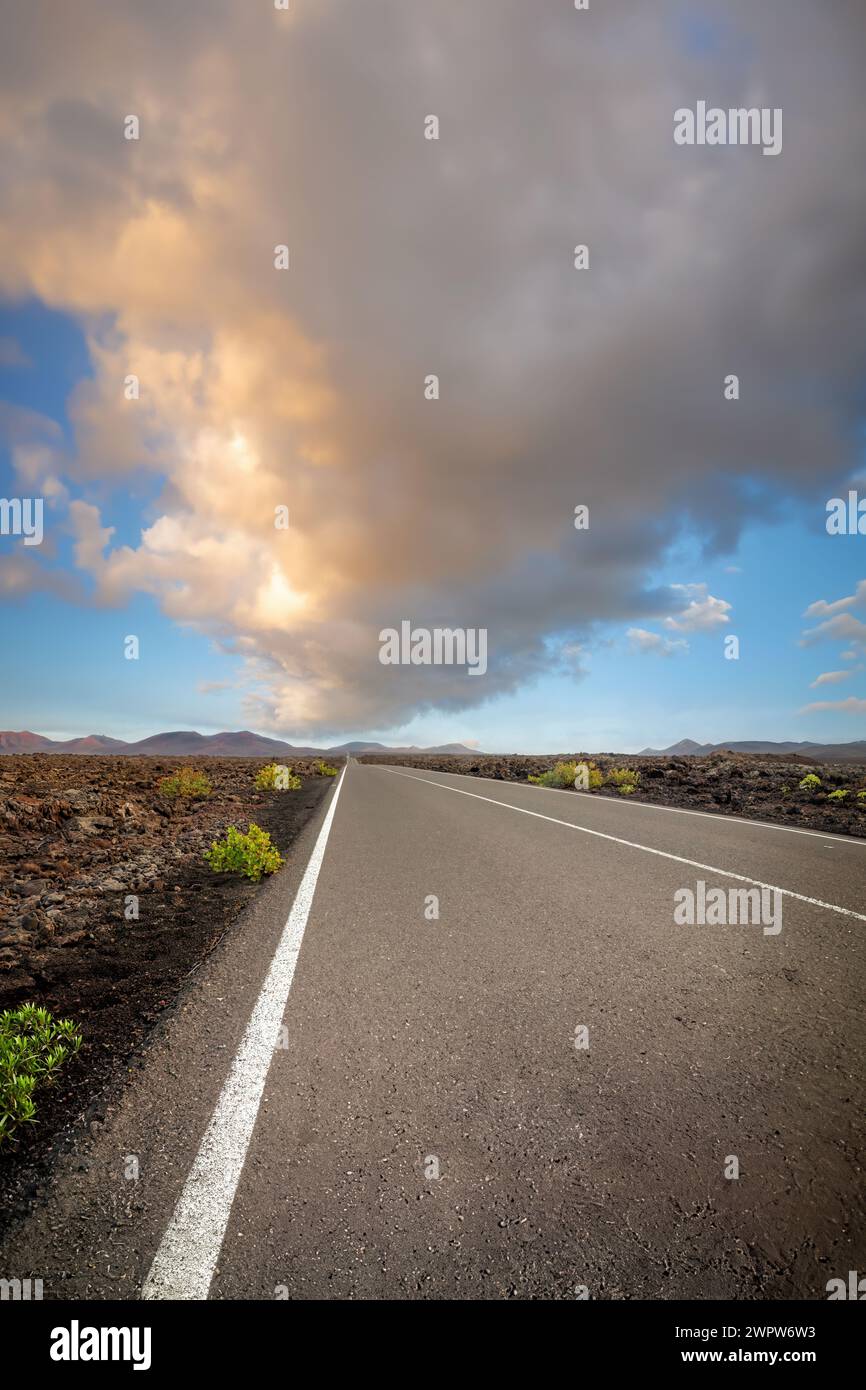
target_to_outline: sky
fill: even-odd
[[[827,501],[865,487],[866,132],[861,99],[866,21],[860,0],[609,1],[579,12],[564,0],[292,0],[287,12],[267,0],[0,1],[0,499],[43,499],[43,542],[0,535],[0,726],[67,738],[96,732],[132,739],[170,728],[249,728],[297,742],[469,743],[489,751],[635,750],[693,740],[866,738],[866,536],[827,534]],[[675,111],[698,104],[781,110],[782,150],[675,143]],[[403,623],[487,632],[487,668],[382,664],[380,633]],[[588,247],[588,267],[575,268],[575,246]]]

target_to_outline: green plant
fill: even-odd
[[[632,768],[624,767],[617,769],[611,769],[607,779],[609,784],[615,786],[620,795],[627,796],[634,793],[640,781],[640,772]]]
[[[821,786],[821,780],[816,774],[807,774],[799,783],[800,789],[809,791],[814,790]]]
[[[210,850],[204,856],[213,871],[223,873],[237,871],[257,883],[263,875],[272,873],[282,865],[282,857],[271,841],[269,833],[255,824],[250,824],[246,835],[233,826],[228,829],[226,838],[223,842],[214,841]]]
[[[315,768],[318,775],[333,777],[337,775],[338,769],[325,763],[322,760],[315,763]]]
[[[560,788],[573,787],[577,773],[577,763],[573,762],[558,762],[554,767],[538,775],[528,775],[528,781],[538,786]]]
[[[207,777],[202,773],[187,766],[162,779],[159,784],[159,789],[162,795],[172,798],[185,797],[196,800],[205,799],[211,795],[213,789]]]
[[[857,800],[866,800],[866,790],[861,790],[857,792]]]
[[[287,766],[275,764],[270,764],[261,769],[257,774],[255,780],[255,785],[258,790],[299,790],[302,785],[301,779]]]
[[[848,795],[848,791],[845,789],[836,789],[829,794],[827,799],[831,801],[843,801]]]
[[[19,1124],[34,1122],[35,1115],[33,1093],[38,1085],[50,1085],[64,1061],[79,1050],[82,1040],[73,1023],[66,1019],[54,1020],[46,1009],[32,1004],[25,1004],[14,1010],[8,1010],[0,1014],[0,1145]]]
[[[578,771],[581,766],[586,767],[588,785],[586,789],[591,791],[599,789],[604,784],[604,775],[594,762],[588,762],[578,766]]]

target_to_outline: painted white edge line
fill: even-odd
[[[143,1286],[141,1296],[145,1300],[203,1300],[207,1298],[277,1041],[347,765],[337,784],[266,977],[197,1154]]]
[[[639,850],[715,874],[770,890],[796,900],[866,922],[866,915],[767,883],[752,877],[700,863],[687,858],[562,820],[461,789],[424,777],[416,777],[379,765],[379,769],[411,780],[425,782],[430,785],[536,818],[627,847]]]
[[[440,773],[439,776],[452,776],[474,781],[490,781],[501,787],[525,788],[534,792],[549,792],[571,796],[578,796],[602,804],[614,805],[626,809],[640,809],[687,815],[710,819],[719,824],[748,825],[761,829],[802,835],[866,848],[866,838],[844,835],[838,832],[823,832],[776,824],[728,814],[721,812],[704,812],[683,808],[610,797],[595,797],[591,792],[579,792],[561,788],[547,788],[514,780],[486,777],[474,774]],[[382,764],[367,764],[362,766],[379,767],[383,770],[393,770]]]

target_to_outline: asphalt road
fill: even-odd
[[[826,1298],[826,1281],[866,1268],[863,1172],[865,841],[477,779],[353,763],[283,870],[201,971],[99,1128],[82,1142],[24,1225],[5,1243],[0,1274],[42,1277],[46,1297],[325,1298]],[[675,893],[700,881],[729,890],[760,883],[783,890],[781,931],[768,935],[761,924],[687,925],[674,921]]]

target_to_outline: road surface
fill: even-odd
[[[826,1298],[826,1281],[866,1267],[863,1182],[864,942],[866,922],[866,841],[474,778],[351,763],[289,862],[200,972],[93,1135],[82,1140],[26,1222],[5,1242],[1,1272],[42,1277],[46,1298]],[[673,895],[699,881],[728,890],[757,882],[782,891],[782,931],[768,935],[760,925],[677,925]]]

